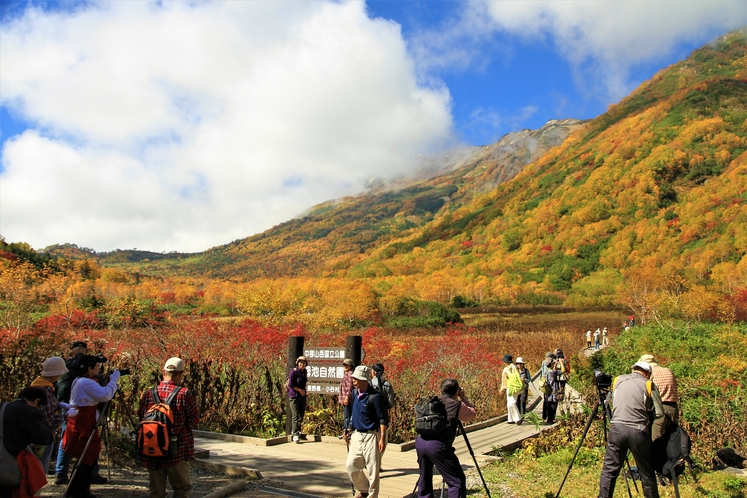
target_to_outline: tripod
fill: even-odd
[[[468,450],[472,458],[486,492],[488,498],[491,498],[490,492],[479,466],[475,456],[474,452],[467,436],[463,425],[461,421],[457,419],[458,425],[458,429],[461,433],[463,437]],[[445,486],[445,482],[442,482],[441,491],[441,497],[444,498]],[[417,488],[419,481],[418,479],[410,496],[415,497],[415,492]]]
[[[82,453],[78,459],[74,467],[69,481],[65,491],[64,496],[69,496],[69,492],[79,469],[79,465],[85,457],[96,433],[100,426],[102,429],[102,441],[106,441],[107,455],[107,467],[109,474],[109,479],[111,479],[111,471],[109,463],[110,446],[109,442],[108,419],[110,413],[111,403],[111,399],[104,404],[104,405],[87,441]],[[133,428],[137,427],[134,423],[132,416],[122,394],[120,389],[117,389],[116,394],[121,404],[125,409],[125,412]]]
[[[592,424],[593,420],[597,418],[600,406],[602,408],[602,417],[605,445],[607,442],[607,421],[611,419],[610,407],[605,399],[609,391],[609,387],[601,388],[597,387],[598,398],[592,411],[586,423],[585,427],[578,445],[559,488],[555,498],[559,498],[565,482],[569,474],[586,436]],[[626,455],[625,463],[629,472],[623,472],[629,497],[632,498],[632,494],[628,478],[628,473],[630,472],[630,465]],[[633,481],[637,494],[638,492],[637,484]]]

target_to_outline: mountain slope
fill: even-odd
[[[300,217],[281,224],[263,233],[194,255],[160,255],[159,261],[139,262],[137,267],[147,273],[174,273],[238,279],[307,275],[316,276],[346,268],[360,259],[365,252],[431,221],[436,213],[455,209],[479,195],[512,178],[527,165],[551,148],[560,144],[570,132],[579,128],[582,123],[576,120],[550,121],[539,130],[525,130],[507,135],[495,144],[449,151],[421,159],[420,173],[413,178],[402,178],[387,183],[378,181],[363,194],[327,202],[314,207]],[[104,264],[113,263],[111,254],[101,256]]]
[[[723,273],[730,265],[747,267],[747,212],[744,201],[747,197],[747,50],[744,30],[728,34],[694,52],[689,58],[662,71],[610,110],[573,133],[566,141],[523,170],[518,176],[453,212],[443,212],[421,230],[381,247],[348,272],[347,276],[432,275],[439,272],[451,279],[454,290],[475,294],[474,285],[488,278],[492,293],[510,299],[511,288],[531,281],[539,292],[561,292],[560,298],[570,291],[582,296],[603,292],[612,293],[621,273],[633,269],[666,267],[691,279],[711,282],[714,271]]]

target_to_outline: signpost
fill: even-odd
[[[318,394],[333,395],[339,394],[339,384],[344,375],[344,369],[341,362],[345,359],[345,348],[304,348],[304,355],[308,358],[307,373],[307,390],[309,394],[314,393]]]
[[[362,347],[362,336],[347,336],[345,347],[304,348],[304,336],[291,336],[289,340],[286,355],[287,359],[286,376],[295,365],[297,358],[303,354],[307,359],[307,394],[338,395],[340,381],[344,375],[343,360],[347,358],[351,359],[355,366],[360,365],[366,355]],[[291,433],[291,415],[290,401],[286,399],[286,435]]]

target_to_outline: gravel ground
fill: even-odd
[[[131,468],[112,467],[111,472],[111,479],[109,483],[102,485],[91,485],[91,491],[98,498],[114,498],[147,497],[149,479],[147,470],[141,467]],[[235,482],[245,477],[222,474],[198,468],[192,467],[190,471],[193,488],[190,494],[192,498],[199,498],[227,485]],[[47,476],[50,482],[42,490],[39,496],[60,498],[64,493],[66,486],[54,486],[54,476]],[[101,476],[108,477],[107,468],[101,468]],[[169,485],[167,497],[172,495]]]

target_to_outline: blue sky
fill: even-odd
[[[66,242],[97,249],[136,248],[163,251],[196,251],[254,234],[293,217],[319,202],[360,192],[367,181],[412,173],[418,156],[445,148],[492,143],[510,131],[541,126],[550,119],[595,117],[658,71],[725,32],[747,24],[747,4],[741,0],[578,1],[560,0],[369,1],[363,2],[270,0],[216,2],[86,1],[6,1],[0,4],[0,233],[9,241],[23,240],[37,247]]]

